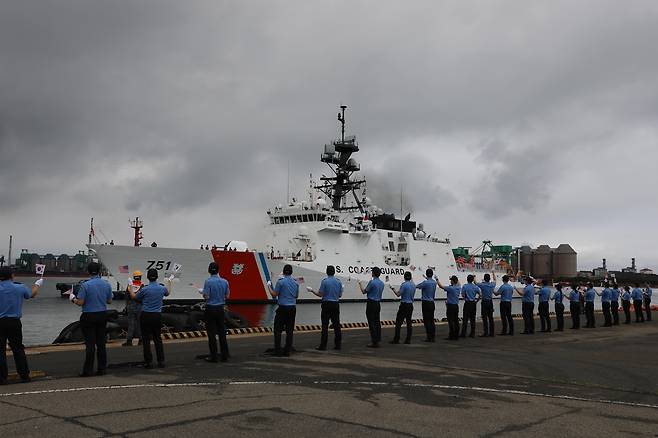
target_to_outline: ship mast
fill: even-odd
[[[358,144],[355,136],[351,136],[345,137],[345,130],[346,120],[345,115],[346,105],[340,105],[341,112],[339,112],[337,118],[341,125],[341,139],[325,145],[324,152],[321,156],[321,161],[327,164],[334,174],[334,176],[324,176],[320,178],[323,183],[315,187],[331,199],[332,203],[332,208],[336,211],[360,211],[365,214],[364,205],[355,192],[365,183],[365,180],[351,180],[353,173],[360,170],[360,166],[355,159],[350,156],[359,150]],[[348,205],[345,198],[351,192],[357,205]]]
[[[143,227],[143,221],[138,218],[140,217],[136,217],[135,220],[129,220],[130,224],[130,227],[134,229],[134,246],[137,247],[141,246],[141,241],[143,237],[141,230]]]

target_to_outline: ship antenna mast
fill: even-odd
[[[339,111],[338,115],[338,119],[341,123],[341,143],[344,143],[345,139],[345,126],[346,122],[345,115],[345,111],[347,107],[346,105],[341,105],[340,107],[342,111],[342,115]]]
[[[143,227],[143,221],[138,218],[140,217],[136,217],[135,220],[130,220],[129,219],[130,227],[134,229],[134,246],[137,247],[141,246],[141,241],[143,237],[141,230]]]

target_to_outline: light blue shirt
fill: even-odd
[[[207,301],[207,305],[216,306],[224,305],[226,303],[226,299],[230,296],[230,290],[228,281],[217,274],[208,278],[204,283],[203,294]]]
[[[31,291],[24,285],[20,283],[15,283],[10,280],[0,281],[0,318],[22,318],[22,309],[23,299],[31,299]],[[6,348],[3,344],[0,348]]]
[[[372,278],[367,285],[365,289],[366,294],[368,300],[377,301],[381,301],[383,292],[385,286],[383,282],[378,278]]]
[[[451,286],[446,286],[442,288],[447,292],[447,304],[453,304],[457,305],[459,301],[459,297],[461,289],[462,288],[458,285],[449,285]]]
[[[611,301],[612,289],[608,288],[606,288],[602,291],[601,298],[602,302],[607,302],[609,303]]]
[[[611,301],[616,302],[618,302],[620,294],[620,292],[618,288],[613,288],[611,291]]]
[[[413,303],[415,294],[416,288],[415,284],[411,281],[405,281],[400,287],[399,291],[402,304],[403,303]]]
[[[422,301],[435,301],[437,282],[433,279],[427,279],[416,285],[416,288],[421,289],[422,295]]]
[[[84,282],[81,285],[76,298],[84,301],[82,308],[83,313],[105,312],[107,309],[107,302],[112,300],[112,289],[108,282],[100,278],[100,276],[95,276]]]
[[[544,302],[548,302],[550,298],[550,292],[551,294],[549,287],[545,286],[540,289],[539,294],[539,301],[540,303]]]
[[[628,291],[624,291],[624,293],[622,295],[622,300],[625,301],[630,301],[631,297],[631,293]]]
[[[500,287],[497,292],[498,295],[500,295],[501,302],[511,302],[513,297],[514,287],[508,283],[503,283]]]
[[[329,276],[322,280],[320,285],[319,292],[322,296],[322,301],[334,302],[338,302],[342,295],[343,291],[343,287],[342,283],[338,279],[333,276]]]
[[[278,294],[277,301],[279,305],[284,306],[292,306],[296,305],[296,300],[298,296],[299,290],[299,286],[297,282],[290,276],[285,276],[279,279],[276,284],[275,290]]]
[[[644,293],[645,298],[650,300],[652,296],[652,289],[650,288],[645,288]]]
[[[642,300],[643,297],[642,290],[638,288],[634,288],[632,292],[632,296],[633,300]]]
[[[142,301],[142,312],[151,313],[161,313],[162,309],[163,301],[164,296],[169,296],[169,290],[163,285],[155,281],[152,281],[140,290],[136,295],[137,300]]]
[[[580,294],[578,290],[576,290],[572,289],[569,296],[571,302],[580,302]]]
[[[594,302],[596,294],[596,291],[592,288],[585,291],[585,301],[588,302]]]
[[[535,289],[533,285],[532,284],[530,285],[526,285],[524,288],[523,293],[522,302],[529,303],[534,303]]]
[[[555,301],[556,304],[561,304],[563,303],[564,295],[562,291],[558,290],[556,290],[551,299]]]
[[[485,282],[477,283],[477,286],[480,287],[482,300],[491,300],[493,299],[493,295],[496,284],[496,282],[492,281],[488,281],[490,282]]]
[[[476,299],[476,295],[480,293],[481,293],[481,291],[479,287],[472,283],[468,283],[462,286],[462,297],[463,297],[465,301],[475,301]]]

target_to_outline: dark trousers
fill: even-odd
[[[475,334],[476,307],[476,301],[464,301],[463,307],[462,318],[461,336],[465,337],[466,335],[467,328],[469,321],[471,325],[470,334],[472,338]]]
[[[635,312],[636,318],[636,322],[644,322],[644,315],[642,311],[642,300],[633,300],[633,304]]]
[[[561,332],[564,328],[564,311],[565,307],[563,303],[561,303],[557,302],[555,305],[555,309],[557,325],[557,330]]]
[[[395,329],[394,342],[399,342],[400,338],[402,322],[406,321],[407,328],[406,333],[406,343],[410,342],[412,334],[412,323],[413,303],[400,303],[396,318]]]
[[[377,345],[381,340],[381,327],[380,314],[381,306],[379,301],[367,300],[366,307],[366,315],[368,323],[370,335],[372,344]]]
[[[449,330],[449,339],[457,340],[459,336],[459,319],[458,321],[459,308],[458,304],[446,304],[446,314],[448,322]]]
[[[321,323],[322,327],[320,347],[322,349],[326,348],[328,340],[328,336],[329,322],[331,321],[334,332],[334,345],[336,349],[341,348],[342,337],[340,321],[340,309],[339,302],[326,301],[321,303]]]
[[[126,306],[126,313],[128,324],[126,339],[126,343],[132,343],[133,338],[142,339],[141,326],[141,305],[137,304],[133,302],[129,302]]]
[[[423,319],[426,335],[427,340],[431,341],[435,341],[436,331],[436,327],[434,319],[435,309],[435,305],[434,301],[422,301],[422,309]]]
[[[651,321],[651,298],[644,298],[644,307],[646,314],[646,319],[647,321]]]
[[[210,359],[216,360],[218,357],[218,351],[217,338],[219,335],[219,343],[221,358],[225,360],[229,354],[226,337],[225,314],[223,305],[207,305],[204,314],[210,355]],[[294,324],[294,316],[293,318],[293,326]]]
[[[22,341],[22,324],[19,318],[0,318],[0,381],[6,381],[8,376],[8,369],[6,357],[6,346],[8,342],[13,354],[17,372],[21,378],[26,379],[29,377],[30,373]]]
[[[617,301],[611,301],[611,312],[614,326],[615,325],[619,325],[619,302]]]
[[[80,318],[80,323],[84,338],[86,350],[85,353],[85,361],[83,367],[83,374],[92,374],[94,366],[94,359],[96,355],[98,371],[104,371],[107,366],[106,339],[106,312],[83,312]]]
[[[546,302],[540,302],[538,305],[538,312],[540,317],[540,321],[541,331],[546,331],[551,332],[551,321],[549,313],[549,304],[546,300]]]
[[[290,353],[293,346],[293,335],[296,313],[296,306],[285,306],[279,305],[276,311],[274,323],[274,335],[275,353],[281,353],[281,338],[284,327],[286,332],[286,340],[284,350],[285,353]]]
[[[570,304],[570,310],[572,322],[572,329],[579,329],[580,327],[580,313],[581,315],[580,302],[578,301],[571,301]]]
[[[612,326],[611,306],[610,302],[602,302],[602,309],[604,317],[604,326],[607,327]]]
[[[494,308],[492,300],[482,300],[481,305],[481,316],[483,323],[483,336],[494,336],[494,320],[493,316]]]
[[[586,326],[588,328],[595,328],[594,306],[594,303],[591,301],[585,303]]]
[[[522,312],[524,323],[524,333],[534,333],[534,302],[522,302]]]
[[[500,308],[502,327],[502,334],[506,333],[510,335],[514,335],[514,324],[511,309],[511,301],[500,301]]]
[[[622,300],[622,306],[625,316],[625,324],[629,324],[631,323],[631,319],[630,304],[631,306],[630,300]]]
[[[156,357],[159,364],[163,364],[165,359],[163,345],[161,337],[161,330],[162,320],[161,313],[149,312],[141,312],[140,318],[140,322],[144,360],[148,364],[152,363],[153,359],[150,344],[152,339],[156,353]]]

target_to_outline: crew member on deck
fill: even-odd
[[[643,292],[640,288],[640,284],[636,283],[631,295],[632,295],[633,304],[635,312],[636,318],[636,323],[645,321],[643,311],[642,313],[643,296]]]
[[[372,278],[364,288],[360,280],[357,283],[361,291],[361,292],[367,296],[366,313],[371,339],[371,343],[367,347],[374,348],[378,348],[381,340],[381,329],[380,314],[381,308],[380,301],[381,301],[384,288],[384,284],[379,278],[381,274],[381,271],[379,267],[373,267],[371,271]]]
[[[140,320],[142,309],[142,304],[138,301],[132,298],[133,293],[137,293],[144,285],[142,281],[142,272],[137,270],[132,273],[132,281],[128,284],[125,295],[126,305],[126,312],[128,324],[126,340],[123,346],[132,346],[133,337],[139,339],[139,343],[141,343],[141,327]]]
[[[84,336],[86,349],[84,366],[80,377],[89,377],[93,375],[94,363],[94,356],[97,355],[97,375],[105,375],[107,364],[106,341],[107,304],[112,304],[112,289],[108,282],[100,278],[100,265],[96,262],[90,262],[87,268],[88,274],[92,277],[81,284],[77,297],[72,292],[70,300],[75,304],[82,307],[82,313],[80,319],[81,328]]]
[[[495,295],[500,296],[500,308],[502,328],[500,335],[514,335],[514,326],[511,308],[512,299],[515,288],[509,284],[509,276],[507,275],[502,276],[503,284],[497,291],[493,291]]]
[[[522,311],[524,323],[524,330],[521,334],[534,334],[534,309],[535,285],[535,281],[532,277],[527,277],[525,282],[526,284],[522,292],[516,290],[518,294],[522,296]]]
[[[219,336],[219,345],[220,355],[219,359],[223,362],[227,362],[229,355],[228,344],[226,338],[225,313],[224,307],[230,294],[229,284],[227,280],[219,276],[219,267],[217,263],[211,262],[208,266],[208,272],[210,276],[205,282],[203,288],[199,291],[203,296],[206,301],[206,306],[204,315],[208,339],[209,350],[210,354],[205,360],[214,363],[218,362],[217,336]]]
[[[474,275],[469,274],[467,277],[467,284],[463,285],[461,291],[462,297],[464,300],[461,333],[460,337],[465,337],[468,323],[470,320],[471,328],[469,337],[475,337],[475,330],[476,310],[477,301],[481,295],[481,291],[479,287],[474,284]]]
[[[631,324],[631,314],[630,310],[631,302],[631,295],[630,288],[627,284],[624,288],[624,291],[622,295],[622,306],[625,316],[625,324]]]
[[[610,288],[608,283],[604,283],[604,288],[600,293],[596,290],[596,294],[601,297],[602,306],[602,310],[604,317],[604,327],[612,327],[611,304],[612,289]]]
[[[538,311],[540,319],[541,332],[551,332],[551,322],[549,310],[549,304],[551,292],[546,281],[542,279],[541,283],[541,287],[538,293],[539,297]]]
[[[563,331],[564,327],[564,311],[565,307],[563,303],[564,295],[562,291],[562,285],[558,283],[554,286],[556,290],[551,298],[554,302],[556,318],[557,323],[557,327],[556,331]]]
[[[481,291],[481,295],[482,299],[481,304],[481,315],[483,323],[483,333],[480,337],[484,337],[488,336],[493,337],[495,336],[494,327],[494,320],[493,315],[494,311],[493,302],[493,295],[496,284],[496,277],[494,272],[492,270],[493,281],[491,281],[491,277],[488,273],[484,275],[483,282],[477,284]]]
[[[613,322],[613,325],[619,325],[619,303],[620,291],[617,283],[614,283],[611,292],[611,310]]]
[[[293,269],[291,265],[286,264],[283,269],[283,277],[278,279],[276,284],[273,289],[271,281],[267,282],[270,294],[272,297],[277,299],[278,306],[276,311],[274,323],[274,354],[277,356],[289,356],[293,348],[293,335],[296,313],[296,302],[299,292],[299,286],[295,279],[292,278]],[[286,340],[283,352],[281,349],[281,338],[284,327],[286,332]]]
[[[646,319],[647,321],[651,321],[651,306],[652,290],[649,286],[648,284],[647,284],[643,292],[644,310],[645,308],[646,315]]]
[[[585,328],[595,328],[594,303],[596,292],[591,282],[587,284],[587,289],[585,292],[585,304],[586,324]]]
[[[571,329],[580,329],[580,317],[581,313],[580,304],[581,293],[578,286],[576,284],[572,284],[570,294],[566,297],[570,302],[570,312],[572,321],[572,325]]]
[[[436,276],[435,278],[440,288],[446,291],[447,295],[446,306],[446,313],[449,329],[449,335],[446,340],[459,340],[459,322],[458,318],[459,308],[459,297],[461,289],[458,278],[458,277],[454,275],[450,277],[450,286],[443,286]]]
[[[0,270],[0,385],[7,385],[8,369],[6,357],[6,347],[7,341],[12,351],[17,372],[22,382],[30,382],[30,372],[25,353],[23,343],[22,326],[21,321],[23,300],[30,299],[36,297],[39,289],[43,283],[43,278],[39,278],[32,286],[30,291],[25,285],[13,281],[13,272],[11,268],[2,266]]]
[[[436,327],[434,319],[435,307],[435,302],[437,282],[433,278],[433,270],[428,268],[425,274],[425,280],[415,286],[421,290],[422,297],[422,308],[423,320],[426,333],[426,337],[425,342],[435,342],[436,332]]]
[[[329,264],[326,269],[327,277],[323,279],[317,292],[307,286],[308,291],[314,294],[322,299],[321,310],[321,324],[322,330],[320,344],[316,349],[322,351],[326,350],[328,341],[328,330],[330,320],[333,327],[334,333],[334,350],[341,350],[342,338],[340,319],[340,306],[339,302],[343,292],[343,286],[340,280],[335,277],[335,267]]]
[[[396,296],[401,298],[395,324],[395,332],[394,339],[390,342],[394,344],[399,344],[401,328],[402,322],[406,320],[407,329],[406,333],[405,344],[411,344],[412,328],[412,324],[413,304],[416,287],[412,280],[412,276],[411,272],[407,271],[404,274],[404,281],[398,291],[391,285],[389,286]]]
[[[130,289],[129,290],[132,299],[142,303],[142,311],[140,317],[140,322],[142,338],[144,361],[144,367],[148,369],[153,367],[153,358],[150,345],[152,339],[156,353],[157,363],[159,368],[165,368],[165,363],[164,350],[161,335],[163,298],[170,295],[174,275],[172,274],[167,280],[169,288],[157,282],[159,272],[155,269],[149,269],[146,276],[150,283],[141,288],[136,292]]]

